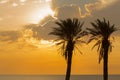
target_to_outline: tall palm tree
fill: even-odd
[[[112,48],[112,41],[111,43],[110,38],[111,34],[117,30],[117,28],[115,28],[114,24],[112,25],[111,26],[110,22],[105,20],[105,17],[103,21],[102,21],[98,19],[94,22],[91,23],[91,24],[93,28],[87,28],[87,29],[91,35],[90,39],[88,43],[92,41],[92,40],[96,40],[96,42],[94,46],[93,47],[93,48],[97,46],[98,46],[98,50],[96,51],[99,51],[99,64],[100,62],[103,58],[103,72],[104,70],[103,75],[104,80],[108,80],[108,53],[111,52]]]
[[[85,35],[85,31],[82,31],[82,27],[84,23],[82,23],[77,19],[73,18],[75,19],[71,19],[61,20],[58,22],[55,23],[60,26],[58,27],[53,28],[53,31],[49,34],[57,36],[56,42],[57,41],[59,42],[56,44],[61,46],[60,49],[62,50],[62,54],[65,58],[67,62],[67,67],[66,76],[65,80],[70,80],[71,69],[72,59],[73,51],[75,47],[78,49],[76,45],[75,45],[78,41],[81,42],[83,41],[79,40],[79,39]]]

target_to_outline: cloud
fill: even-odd
[[[43,19],[41,20],[39,24],[30,24],[23,26],[23,29],[18,31],[0,31],[0,45],[3,44],[1,45],[6,44],[7,46],[8,42],[10,44],[17,44],[15,45],[19,44],[19,46],[22,46],[23,44],[27,45],[26,44],[32,45],[32,46],[41,48],[46,47],[50,47],[48,46],[52,45],[51,39],[54,39],[50,36],[49,35],[49,34],[52,30],[53,25],[55,24],[54,21],[55,19],[50,15],[47,16]]]
[[[98,10],[104,9],[105,8],[115,3],[117,0],[98,0],[97,2],[85,4],[85,7],[86,13],[91,15],[92,13]]]
[[[49,21],[54,21],[56,18],[55,17],[51,15],[48,15],[46,16],[41,20],[40,21],[38,24],[43,25],[47,24]]]
[[[2,21],[4,19],[0,17],[0,21]]]
[[[0,4],[3,4],[8,2],[8,0],[0,0]]]
[[[0,41],[3,42],[17,42],[19,39],[20,37],[21,39],[22,35],[19,31],[0,31]]]
[[[51,2],[51,0],[44,0],[47,2]]]
[[[51,5],[51,7],[53,11],[57,8],[61,7],[66,4],[64,2],[63,0],[59,1],[61,0],[52,0]]]
[[[97,18],[101,18],[105,17],[106,19],[110,20],[111,23],[115,24],[116,27],[120,27],[120,21],[119,23],[120,19],[120,16],[118,16],[120,13],[119,9],[120,7],[120,1],[116,1],[113,5],[113,2],[111,6],[110,4],[110,6],[105,8],[98,11],[95,11],[93,15],[94,19]],[[119,31],[118,30],[118,32],[119,32]]]
[[[42,38],[45,39],[49,36],[45,36],[45,34],[49,32],[50,31],[52,31],[48,29],[50,29],[55,26],[56,26],[55,23],[55,21],[58,19],[56,19],[50,15],[49,15],[45,17],[41,20],[40,21],[38,24],[30,24],[23,26],[23,30],[32,30],[33,32],[33,37],[37,37],[38,39]]]
[[[37,37],[33,37],[33,33],[32,29],[31,31],[27,29],[26,28],[25,32],[21,31],[0,31],[0,50],[2,51],[6,51],[6,49],[9,50],[10,49],[14,49],[12,48],[17,49],[22,49],[27,47],[28,48],[43,48],[48,47],[52,44],[51,42],[44,40],[40,39],[39,40],[37,35]],[[48,44],[45,44],[46,41]],[[48,45],[49,43],[50,45]]]
[[[63,0],[59,1],[61,0],[52,0],[51,7],[54,12],[55,10],[55,17],[56,17],[60,19],[71,18],[82,18],[89,15],[90,14],[82,14],[83,12],[82,13],[83,9],[80,7],[83,6],[80,0],[73,0],[69,1],[65,0],[67,1]]]
[[[51,36],[48,34],[52,31],[52,27],[56,25],[55,24],[54,21],[50,20],[52,21],[47,21],[49,22],[43,25],[43,26],[39,24],[31,24],[24,26],[24,28],[22,32],[23,36],[23,40],[29,44],[34,46],[38,48],[50,47],[50,46],[54,45],[53,38],[54,40],[55,36]]]
[[[52,0],[51,4],[51,8],[54,10],[57,8],[65,6],[69,6],[73,4],[78,6],[81,7],[85,4],[88,3],[96,1],[97,0],[83,0],[85,1],[79,0]]]
[[[74,18],[80,18],[81,14],[81,10],[78,6],[74,5],[69,5],[71,6],[66,6],[60,7],[55,10],[55,17],[57,17],[59,19]]]
[[[43,39],[46,40],[50,40],[54,38],[48,34],[52,31],[52,27],[56,27],[55,22],[56,21],[47,21],[49,22],[43,25],[43,26],[39,24],[31,24],[24,26],[23,32],[23,36],[24,34],[26,38],[31,38],[31,37],[36,39],[39,40]]]
[[[54,24],[54,20],[56,20],[50,15],[47,16],[41,20],[38,24],[30,24],[23,26],[23,31],[26,32],[30,32],[32,37],[36,38],[40,40],[41,38],[44,39],[50,39],[48,37],[49,31],[52,31],[48,29],[51,29],[51,26],[54,26],[50,24]],[[25,34],[27,33],[22,33]]]
[[[54,11],[58,8],[60,8],[66,6],[75,5],[79,7],[79,9],[80,7],[83,12],[84,10],[84,5],[89,3],[93,3],[97,1],[98,0],[84,0],[86,1],[78,0],[52,0],[51,5],[52,10],[54,10]]]
[[[73,16],[72,11],[74,12],[73,7],[70,6],[73,5],[74,5],[78,7],[79,8],[79,12],[80,14],[79,15],[83,18],[84,18],[91,15],[96,11],[103,9],[115,3],[116,2],[118,1],[116,0],[90,0],[86,1],[76,0],[69,0],[71,1],[63,0],[52,0],[51,6],[52,10],[53,10],[57,13],[55,14],[60,14],[61,16],[61,13],[66,14],[64,15],[69,17],[70,15]],[[68,11],[67,9],[68,7]],[[69,12],[70,10],[70,14]],[[78,12],[77,13],[78,15]]]
[[[17,3],[13,3],[12,6],[15,7],[19,5]]]
[[[20,0],[20,2],[25,2],[27,0]]]

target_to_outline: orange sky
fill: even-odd
[[[22,43],[23,44],[17,43],[13,43],[15,44],[8,44],[3,47],[1,51],[0,62],[0,74],[38,74],[65,74],[66,70],[66,62],[63,56],[57,52],[56,46],[44,48],[39,48],[32,46],[31,45]],[[90,49],[92,44],[89,44],[90,45],[86,46],[87,45],[80,47],[80,49],[84,54],[82,55],[76,52],[77,53],[73,55],[72,72],[72,74],[102,74],[102,61],[101,64],[98,64],[98,54],[97,54],[95,49],[93,50]],[[119,59],[119,47],[120,45],[116,40],[115,44],[114,42],[115,48],[113,48],[113,52],[109,54],[109,74],[120,74],[119,66],[120,68]],[[119,38],[116,39],[120,40]],[[19,44],[21,45],[18,45]]]
[[[111,23],[115,23],[116,26],[119,27],[120,15],[119,17],[120,11],[119,12],[120,5],[120,1],[118,0],[82,0],[70,0],[69,2],[65,0],[0,0],[0,75],[7,74],[60,74],[65,74],[66,70],[66,62],[64,58],[61,54],[58,54],[57,47],[52,45],[51,41],[54,37],[49,36],[48,34],[52,29],[52,27],[56,27],[55,22],[56,21],[60,19],[71,18],[75,17],[80,19],[81,21],[85,21],[85,27],[90,27],[90,26],[89,22],[93,21],[97,18],[101,18],[106,17]],[[84,54],[82,55],[77,52],[73,56],[72,70],[72,74],[102,74],[102,66],[103,68],[102,61],[100,65],[99,63],[98,65],[98,54],[95,49],[91,50],[93,43],[92,43],[88,45],[83,45],[80,49]],[[120,74],[120,66],[119,59],[120,55],[119,53],[120,45],[120,41],[119,32],[117,32],[115,36],[115,41],[113,41],[114,48],[113,49],[112,53],[110,53],[109,58],[109,74]]]

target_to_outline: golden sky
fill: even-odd
[[[65,0],[0,0],[0,73],[1,75],[6,74],[65,74],[66,70],[66,62],[64,58],[61,54],[58,54],[57,48],[52,41],[54,38],[53,36],[49,36],[48,34],[52,29],[52,27],[56,27],[55,23],[54,22],[60,19],[73,18],[75,17],[80,19],[81,21],[85,21],[85,27],[90,27],[90,26],[89,22],[93,21],[97,18],[103,19],[102,18],[104,17],[109,20],[113,23],[118,27],[119,27],[120,15],[119,17],[120,11],[119,12],[120,5],[120,1],[118,0]],[[77,52],[73,56],[72,70],[72,74],[102,74],[102,63],[98,65],[98,54],[95,49],[91,50],[93,43],[92,43],[88,45],[84,45],[80,46],[80,50],[85,54],[82,55]],[[120,42],[119,32],[117,32],[115,36],[115,41],[113,41],[114,48],[113,49],[112,53],[110,53],[109,58],[109,74],[120,74],[120,68],[119,70],[120,65],[119,60],[120,55],[119,53],[120,45],[119,40]]]

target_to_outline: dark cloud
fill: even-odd
[[[74,4],[78,6],[83,7],[85,4],[90,3],[97,1],[99,0],[83,0],[85,1],[79,0],[52,0],[51,7],[54,11],[56,8],[61,7],[68,5]]]
[[[22,36],[21,32],[17,31],[0,31],[0,41],[5,42],[14,42],[18,41],[18,39],[22,37]]]
[[[62,7],[66,5],[76,4],[76,1],[80,1],[78,0],[70,0],[72,1],[68,0],[52,0],[51,7],[54,11],[56,8]]]
[[[51,16],[49,15],[47,16],[43,19],[37,24],[29,24],[24,26],[23,31],[27,30],[31,30],[32,32],[32,37],[33,37],[40,40],[41,39],[45,39],[46,40],[54,38],[48,34],[52,31],[52,27],[56,27],[57,25],[55,23],[56,19],[55,19]]]
[[[71,1],[67,0],[60,0],[62,1],[58,0],[52,0],[52,4],[51,5],[54,12],[55,10],[55,17],[57,17],[59,19],[74,18],[84,18],[91,15],[91,13],[88,7],[87,9],[85,5],[90,3],[91,2],[97,1],[98,0],[94,0],[84,1],[83,2],[80,0],[69,0]]]
[[[32,32],[31,38],[32,37],[33,37],[39,40],[42,39],[46,40],[53,39],[53,37],[48,34],[52,31],[52,27],[56,26],[55,25],[54,21],[49,21],[48,23],[43,26],[35,24],[31,24],[24,26],[24,32],[26,31],[27,30],[31,30]],[[26,33],[23,33],[23,35],[24,34]]]
[[[46,24],[50,21],[54,20],[54,18],[50,15],[49,15],[45,17],[41,20],[40,21],[38,24],[42,25]]]
[[[74,18],[80,18],[81,16],[81,10],[78,6],[74,5],[69,5],[71,6],[64,6],[56,9],[55,12],[55,17],[57,17],[59,19]]]
[[[120,12],[119,7],[120,9],[120,1],[117,1],[115,4],[111,5],[110,6],[98,11],[96,11],[93,13],[93,17],[96,18],[101,18],[105,17],[111,21],[113,23],[120,27],[120,21],[119,23],[120,19],[120,15],[119,17]]]
[[[58,17],[61,17],[62,14],[62,17],[67,17],[65,16],[70,17],[76,15],[75,17],[78,16],[79,13],[80,17],[84,18],[90,16],[94,14],[94,12],[100,11],[100,10],[110,6],[116,3],[118,1],[116,0],[83,0],[85,1],[79,0],[52,0],[51,7],[52,5],[52,9],[56,12],[57,15],[58,13]],[[74,7],[72,6],[70,5],[75,5]],[[78,8],[79,10],[80,11],[77,10]],[[75,8],[76,5],[77,7]]]

